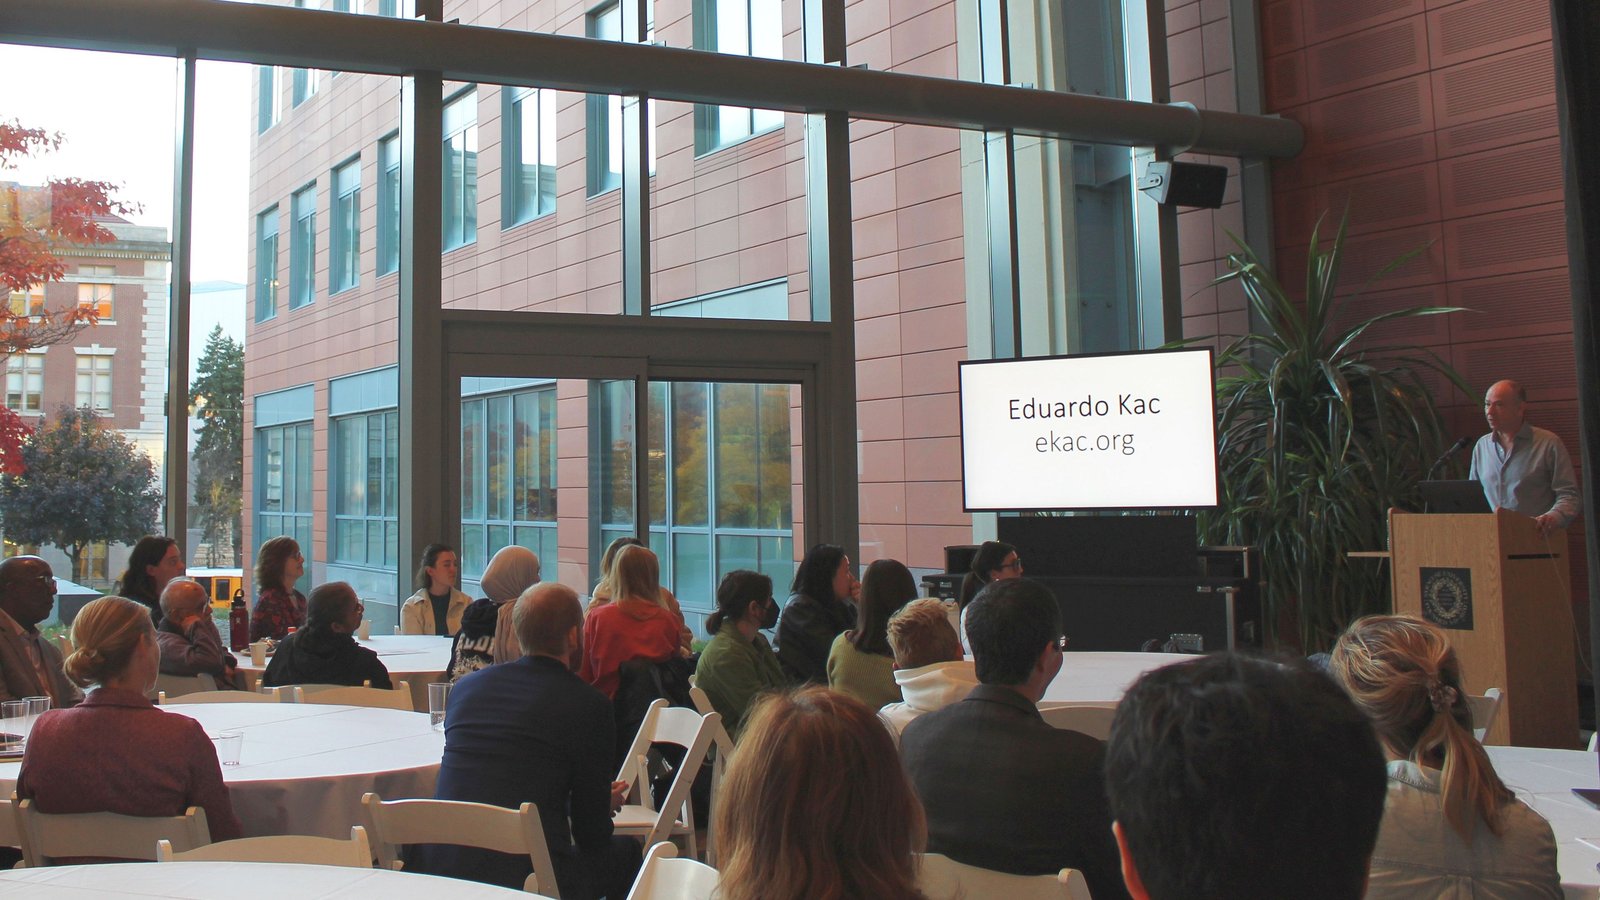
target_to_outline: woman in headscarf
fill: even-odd
[[[509,644],[514,657],[515,639],[508,621],[512,603],[522,592],[540,580],[541,566],[538,556],[525,547],[512,545],[503,548],[494,555],[480,578],[480,586],[486,596],[471,603],[462,614],[460,627],[452,647],[449,675],[452,682],[471,672],[505,660],[498,656],[503,644]]]

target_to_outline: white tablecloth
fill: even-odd
[[[358,643],[375,651],[388,671],[392,681],[405,680],[409,682],[413,698],[413,708],[420,712],[427,712],[427,684],[434,682],[445,681],[453,638],[430,635],[377,635]],[[239,659],[238,671],[244,690],[255,690],[266,667],[252,665],[248,651],[233,654]]]
[[[1581,837],[1600,843],[1600,811],[1571,793],[1571,788],[1600,788],[1600,757],[1591,752],[1517,747],[1493,746],[1486,748],[1498,774],[1517,796],[1550,822],[1558,845],[1558,867],[1569,898],[1591,899],[1600,896],[1599,850],[1578,842]]]
[[[197,900],[226,897],[232,900],[312,900],[316,898],[361,896],[400,900],[438,900],[441,896],[466,900],[540,896],[478,883],[389,870],[291,864],[185,862],[160,864],[141,863],[53,867],[34,869],[0,870],[0,894],[8,898],[158,897]]]
[[[361,823],[360,800],[364,792],[375,791],[387,799],[432,797],[442,755],[443,734],[432,729],[427,714],[357,707],[275,703],[222,704],[170,705],[164,709],[197,719],[209,734],[235,730],[244,732],[240,766],[223,766],[223,774],[245,836],[295,834],[348,838],[350,826]],[[9,797],[14,789],[20,762],[0,763],[0,796]]]
[[[1096,651],[1066,652],[1064,656],[1062,668],[1055,679],[1047,688],[1040,703],[1096,703],[1115,704],[1138,677],[1148,670],[1197,657],[1186,654]]]

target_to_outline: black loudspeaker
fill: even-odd
[[[946,573],[964,575],[971,570],[972,562],[980,548],[980,545],[948,545],[944,548],[945,568]]]
[[[1222,205],[1227,179],[1227,169],[1221,166],[1179,162],[1152,162],[1147,165],[1144,176],[1138,181],[1138,187],[1161,205],[1217,209]]]

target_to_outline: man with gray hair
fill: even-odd
[[[161,593],[159,600],[162,616],[156,628],[156,636],[160,652],[160,673],[179,676],[212,675],[219,690],[232,688],[237,660],[223,648],[220,634],[212,618],[209,599],[203,587],[191,579],[180,578],[170,581]]]
[[[524,656],[467,674],[451,689],[445,721],[445,748],[436,787],[436,799],[485,803],[512,808],[531,801],[538,807],[561,895],[566,898],[625,897],[641,862],[641,850],[636,840],[613,835],[612,814],[620,805],[620,784],[612,782],[615,728],[610,701],[572,672],[581,659],[583,612],[576,593],[565,585],[548,581],[528,588],[514,603],[511,622]],[[449,845],[424,845],[409,855],[406,869],[520,888],[530,871],[529,858]]]

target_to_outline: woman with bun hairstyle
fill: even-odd
[[[1487,754],[1472,734],[1473,725],[1456,655],[1439,629],[1410,616],[1369,616],[1356,621],[1338,640],[1331,654],[1330,672],[1371,719],[1388,759],[1388,791],[1366,895],[1369,900],[1452,897],[1503,898],[1561,898],[1563,894],[1556,862],[1556,846],[1549,823],[1515,797],[1497,775]]]
[[[919,900],[924,897],[917,887],[917,858],[926,840],[925,815],[888,733],[874,711],[854,699],[818,686],[791,693],[772,693],[757,700],[729,767],[712,815],[711,827],[719,850],[718,900]]]
[[[787,687],[788,681],[776,656],[761,630],[773,628],[778,618],[778,606],[773,596],[771,577],[749,570],[736,570],[724,576],[716,593],[717,610],[707,620],[707,629],[714,635],[702,652],[696,668],[697,683],[706,693],[730,735],[737,740],[751,702],[763,692]]]
[[[21,799],[31,799],[40,812],[50,814],[106,812],[143,817],[178,816],[192,805],[204,809],[213,842],[240,837],[240,829],[211,739],[193,718],[160,710],[145,696],[154,686],[159,670],[159,650],[148,610],[136,601],[109,595],[87,603],[72,622],[72,640],[77,649],[64,660],[65,673],[78,685],[92,689],[79,706],[43,713],[30,733],[15,790]]]

